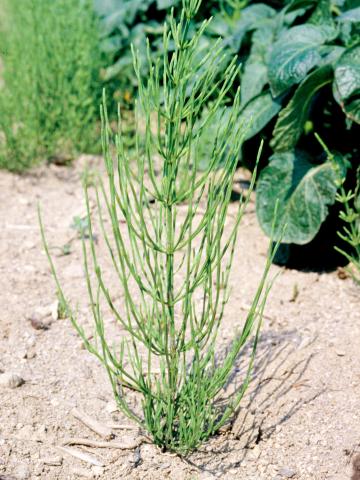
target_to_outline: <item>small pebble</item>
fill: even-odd
[[[36,330],[48,330],[50,327],[52,321],[51,318],[42,317],[34,313],[29,317],[28,318],[29,321],[32,327]]]
[[[296,475],[296,471],[290,468],[284,467],[279,471],[279,475],[282,477],[287,478],[292,478]]]
[[[24,358],[28,360],[32,359],[36,357],[36,352],[34,348],[35,347],[30,347],[25,351]]]
[[[140,447],[137,447],[134,452],[133,457],[128,461],[134,466],[132,467],[136,468],[142,463],[141,452]]]
[[[24,384],[25,383],[24,381],[19,375],[15,374],[8,372],[10,373],[6,373],[0,374],[0,387],[6,387],[14,389]]]
[[[52,322],[58,320],[59,317],[58,312],[59,303],[57,299],[56,301],[49,305],[44,307],[37,307],[27,318],[31,325],[35,330],[47,330],[50,326]]]
[[[336,353],[336,355],[341,357],[345,356],[345,352],[341,350],[337,350]]]

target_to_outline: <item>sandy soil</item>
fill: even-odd
[[[111,390],[104,369],[82,347],[80,340],[68,320],[55,320],[45,329],[36,330],[28,319],[41,307],[47,308],[55,301],[55,291],[48,264],[41,247],[36,208],[40,201],[51,247],[62,246],[75,235],[70,226],[74,218],[84,212],[80,177],[86,161],[100,162],[83,157],[73,168],[58,167],[42,168],[30,175],[18,176],[0,171],[0,371],[23,377],[24,384],[14,389],[0,384],[0,479],[70,479],[83,478],[122,479],[198,479],[279,480],[288,478],[306,480],[345,480],[351,477],[351,461],[360,448],[360,292],[349,279],[342,280],[336,272],[328,274],[309,273],[273,268],[272,273],[280,273],[269,300],[252,386],[231,429],[215,438],[186,460],[161,452],[152,445],[143,444],[136,450],[72,447],[94,457],[105,466],[93,466],[56,448],[67,438],[80,437],[100,441],[100,437],[74,418],[70,411],[76,406],[104,424],[122,423],[126,419],[114,409]],[[221,340],[224,348],[230,340],[235,327],[241,326],[263,268],[268,241],[259,230],[252,203],[241,228],[231,281],[235,288],[227,310]],[[70,256],[55,257],[65,289],[78,302],[79,319],[91,333],[91,324],[81,264],[81,243],[74,239]],[[136,432],[116,430],[116,440],[137,436]],[[50,323],[49,315],[43,322]]]

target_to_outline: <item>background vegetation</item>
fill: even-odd
[[[4,16],[1,32],[1,56],[4,64],[3,73],[3,86],[0,90],[0,167],[12,170],[23,170],[43,160],[64,161],[71,160],[75,153],[94,149],[97,143],[94,133],[97,119],[101,90],[98,80],[101,56],[98,39],[98,26],[91,1],[67,0],[59,0],[48,2],[33,0],[1,0],[1,6]]]
[[[291,262],[292,245],[310,245],[302,249],[310,259],[313,246],[317,252],[313,256],[320,266],[331,254],[335,243],[340,241],[340,249],[349,249],[337,236],[339,206],[335,202],[340,182],[346,190],[354,190],[360,158],[358,136],[360,132],[360,0],[268,0],[263,2],[251,0],[213,0],[203,3],[189,25],[187,35],[190,39],[203,19],[212,16],[212,21],[200,39],[194,61],[198,62],[214,45],[220,36],[224,41],[224,55],[218,73],[221,78],[235,54],[240,70],[214,121],[203,132],[195,154],[199,158],[198,167],[202,171],[208,167],[217,130],[224,128],[236,90],[241,84],[241,107],[237,123],[248,126],[238,163],[252,170],[260,142],[264,140],[265,147],[257,188],[257,213],[260,224],[266,234],[270,233],[276,198],[281,199],[275,234],[277,240],[286,222],[287,228],[278,262]],[[5,88],[1,90],[1,141],[0,166],[19,171],[42,159],[70,158],[75,151],[97,149],[95,130],[99,97],[104,86],[107,90],[109,115],[115,118],[117,101],[133,110],[139,82],[132,69],[131,43],[138,52],[141,78],[148,77],[147,42],[148,37],[153,58],[162,57],[164,22],[172,7],[177,18],[182,4],[182,0],[105,0],[40,2],[25,0],[29,8],[19,8],[18,1],[1,0],[7,8],[10,21],[3,31]],[[214,91],[198,113],[197,124],[201,125],[217,95]],[[314,133],[319,136],[332,154],[332,162]]]
[[[355,173],[360,161],[358,137],[360,130],[360,105],[358,96],[360,88],[360,2],[356,0],[341,1],[325,0],[293,0],[284,2],[207,2],[197,16],[213,14],[213,19],[199,46],[199,56],[213,47],[219,35],[225,40],[227,58],[222,65],[223,72],[235,54],[241,66],[241,73],[228,97],[230,102],[237,86],[241,84],[241,110],[237,121],[248,125],[240,161],[252,170],[259,142],[265,139],[267,164],[261,173],[257,187],[257,211],[260,224],[266,234],[270,233],[276,199],[280,199],[275,238],[279,238],[283,225],[288,224],[283,244],[307,244],[315,239],[315,250],[324,240],[327,245],[319,259],[319,265],[329,257],[336,242],[337,212],[335,201],[339,178],[344,181],[345,188],[355,188]],[[131,63],[126,44],[119,42],[125,37],[133,40],[139,50],[141,58],[146,58],[145,32],[150,35],[154,55],[161,55],[162,9],[170,6],[179,7],[180,1],[123,3],[117,8],[115,2],[102,3],[103,48],[113,53],[113,62],[106,71],[107,80],[121,75],[127,78]],[[199,168],[207,167],[217,131],[230,113],[225,100],[223,113],[202,134],[202,141],[195,153],[200,158]],[[315,139],[315,133],[319,134],[334,155],[331,162],[321,144]],[[281,263],[291,261],[289,249],[282,248]],[[124,90],[123,97],[131,99],[132,91]],[[196,24],[196,18],[188,33],[190,39]],[[142,75],[147,74],[144,61]],[[134,81],[128,80],[127,85],[134,85]]]

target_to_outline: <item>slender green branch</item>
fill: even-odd
[[[236,59],[232,60],[223,75],[221,64],[226,55],[220,39],[212,51],[200,57],[199,41],[209,22],[204,22],[195,34],[191,34],[190,24],[200,5],[201,0],[183,0],[183,9],[179,22],[171,16],[164,30],[164,54],[162,60],[153,61],[148,48],[149,77],[142,80],[139,56],[133,48],[134,66],[139,85],[136,116],[135,159],[130,162],[123,137],[120,111],[116,136],[111,130],[104,101],[101,111],[102,129],[101,137],[107,176],[107,185],[99,181],[94,194],[99,217],[94,218],[90,209],[91,189],[84,189],[89,228],[89,239],[82,239],[85,273],[97,340],[91,344],[72,313],[71,320],[89,350],[104,364],[119,406],[125,413],[143,426],[161,448],[185,454],[194,449],[216,432],[234,413],[250,382],[269,285],[267,279],[274,252],[270,249],[265,269],[241,332],[235,335],[232,347],[221,363],[216,356],[220,327],[230,294],[230,275],[240,223],[254,186],[254,176],[248,195],[240,200],[235,218],[231,220],[228,215],[234,176],[246,130],[238,120],[240,112],[240,93],[236,93],[228,115],[222,115],[225,98],[239,73]],[[237,357],[243,353],[244,346],[252,341],[251,354],[243,357],[247,367],[241,386],[225,408],[219,406],[220,393],[230,380]],[[210,123],[219,118],[222,124],[217,130],[206,171],[200,172],[195,148],[203,131]],[[93,233],[99,228],[114,274],[112,282],[107,281]],[[109,309],[122,328],[122,338],[111,338],[103,314],[104,308]],[[142,412],[132,410],[128,395],[129,388],[142,398]],[[61,300],[66,301],[49,254],[41,223],[43,240]],[[122,294],[119,304],[113,300],[121,288]],[[145,131],[141,139],[140,128]]]

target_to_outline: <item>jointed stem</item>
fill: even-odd
[[[229,277],[239,225],[248,200],[241,199],[237,215],[232,225],[226,225],[234,175],[244,135],[243,125],[239,124],[240,94],[236,92],[232,107],[224,107],[224,100],[238,74],[236,59],[231,60],[222,78],[218,61],[225,59],[225,52],[218,41],[212,51],[202,55],[199,42],[208,21],[190,38],[190,22],[200,6],[201,0],[183,0],[184,7],[180,20],[170,19],[169,28],[164,29],[164,54],[162,63],[153,62],[149,54],[149,79],[143,81],[139,57],[134,50],[134,65],[139,85],[136,119],[145,118],[144,139],[137,130],[135,143],[136,157],[132,164],[125,151],[120,116],[117,135],[115,139],[116,163],[111,153],[112,135],[105,107],[102,111],[102,141],[108,180],[107,188],[101,183],[96,195],[100,227],[117,279],[123,290],[123,303],[118,306],[106,283],[98,260],[88,190],[85,195],[88,214],[90,251],[83,240],[84,263],[91,308],[96,330],[96,341],[92,345],[72,314],[72,321],[87,347],[105,366],[120,408],[130,417],[142,422],[140,414],[132,411],[127,401],[127,388],[142,396],[143,423],[158,446],[183,454],[196,447],[216,431],[237,407],[248,385],[254,359],[262,314],[268,292],[266,281],[273,253],[269,252],[268,262],[243,329],[234,340],[233,346],[221,365],[215,365],[216,340],[229,296]],[[231,374],[236,358],[255,330],[255,338],[246,376],[241,387],[225,411],[220,410],[216,401]],[[196,148],[202,133],[217,117],[222,122],[210,151],[208,168],[202,174],[198,170]],[[100,305],[104,301],[126,333],[118,348],[111,348]],[[112,239],[106,230],[106,212],[110,221]],[[51,264],[59,292],[64,299],[54,268]],[[154,110],[158,115],[154,126],[152,120]],[[95,275],[91,276],[91,262]]]

